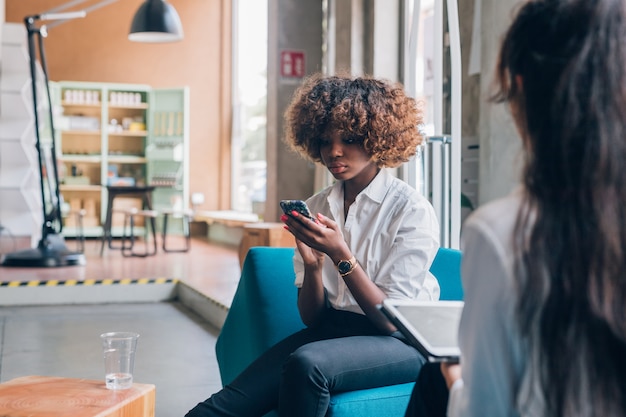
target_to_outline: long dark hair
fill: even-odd
[[[523,177],[526,198],[518,216],[514,240],[517,255],[515,269],[519,294],[517,310],[520,328],[538,370],[549,416],[626,416],[626,234],[626,3],[622,0],[545,0],[528,2],[521,6],[503,42],[497,72],[498,91],[494,100],[509,102],[520,128],[526,150]]]

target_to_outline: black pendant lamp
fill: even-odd
[[[172,42],[182,40],[184,36],[181,22],[177,12],[174,8],[164,0],[146,0],[139,8],[135,14],[132,22],[130,32],[128,36],[129,40],[137,42],[157,43],[162,42]]]

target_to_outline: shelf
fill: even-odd
[[[181,184],[174,183],[170,184],[165,182],[155,181],[151,181],[149,185],[157,187],[157,189],[164,189],[179,190],[183,188],[179,185]]]
[[[58,158],[63,162],[91,163],[102,163],[102,158],[100,154],[96,155],[81,155],[67,154],[63,154]]]
[[[61,130],[62,134],[65,135],[82,135],[80,136],[89,135],[98,136],[102,135],[100,130]]]
[[[80,103],[74,102],[62,101],[61,104],[64,107],[79,107],[98,108],[98,110],[101,106],[101,102],[91,103]]]
[[[183,144],[179,144],[171,147],[150,147],[146,149],[146,153],[147,157],[151,160],[158,161],[169,161],[182,162],[184,159],[184,155]]]
[[[65,81],[54,84],[56,103],[63,111],[57,113],[57,148],[60,152],[59,160],[63,165],[64,179],[68,182],[59,186],[67,201],[72,200],[75,205],[89,208],[96,213],[97,221],[101,222],[106,214],[107,204],[107,184],[112,173],[121,175],[120,181],[133,179],[140,184],[148,183],[150,179],[164,179],[165,186],[160,187],[153,200],[154,205],[164,204],[171,207],[173,200],[186,204],[189,200],[188,189],[188,88],[156,89],[143,85],[100,83],[90,83]],[[99,226],[92,229],[85,228],[85,235],[102,234]],[[75,173],[78,178],[71,178],[68,173]],[[67,228],[68,233],[75,232],[73,228]],[[170,172],[181,173],[170,177]],[[114,229],[113,235],[122,234]],[[114,119],[119,123],[109,124]],[[158,119],[158,129],[155,123]]]
[[[153,134],[153,139],[155,143],[166,143],[164,144],[175,142],[175,143],[179,143],[184,142],[184,136],[175,134],[170,135],[164,134]]]
[[[109,132],[108,135],[110,137],[114,136],[125,137],[146,137],[147,135],[147,131],[124,131],[122,132]]]
[[[148,109],[148,104],[146,103],[140,103],[142,104],[132,105],[109,105],[108,108],[111,109],[121,109],[125,110],[132,109]]]
[[[58,188],[62,191],[85,192],[101,192],[102,188],[100,185],[70,185],[60,184]]]
[[[143,164],[147,162],[147,158],[138,156],[116,155],[108,155],[108,163],[135,164]]]

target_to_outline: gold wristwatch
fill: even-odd
[[[355,268],[357,264],[357,262],[355,256],[353,256],[348,260],[341,260],[338,262],[336,266],[341,276],[344,277],[350,274]]]

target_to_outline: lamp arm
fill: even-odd
[[[69,12],[57,13],[45,13],[38,16],[38,20],[45,21],[65,21],[74,19],[79,18],[83,18],[87,15],[86,11],[82,10],[82,11]]]
[[[56,13],[67,9],[78,5],[84,3],[89,0],[73,0],[66,2],[66,3],[49,10],[41,14],[43,14]]]
[[[84,2],[87,0],[75,0],[40,15],[42,20],[54,20],[54,22],[47,25],[49,29],[60,25],[68,21],[77,18],[84,18],[89,13],[98,9],[118,1],[120,0],[103,0],[80,11],[63,13],[56,13],[60,8],[61,10]]]

